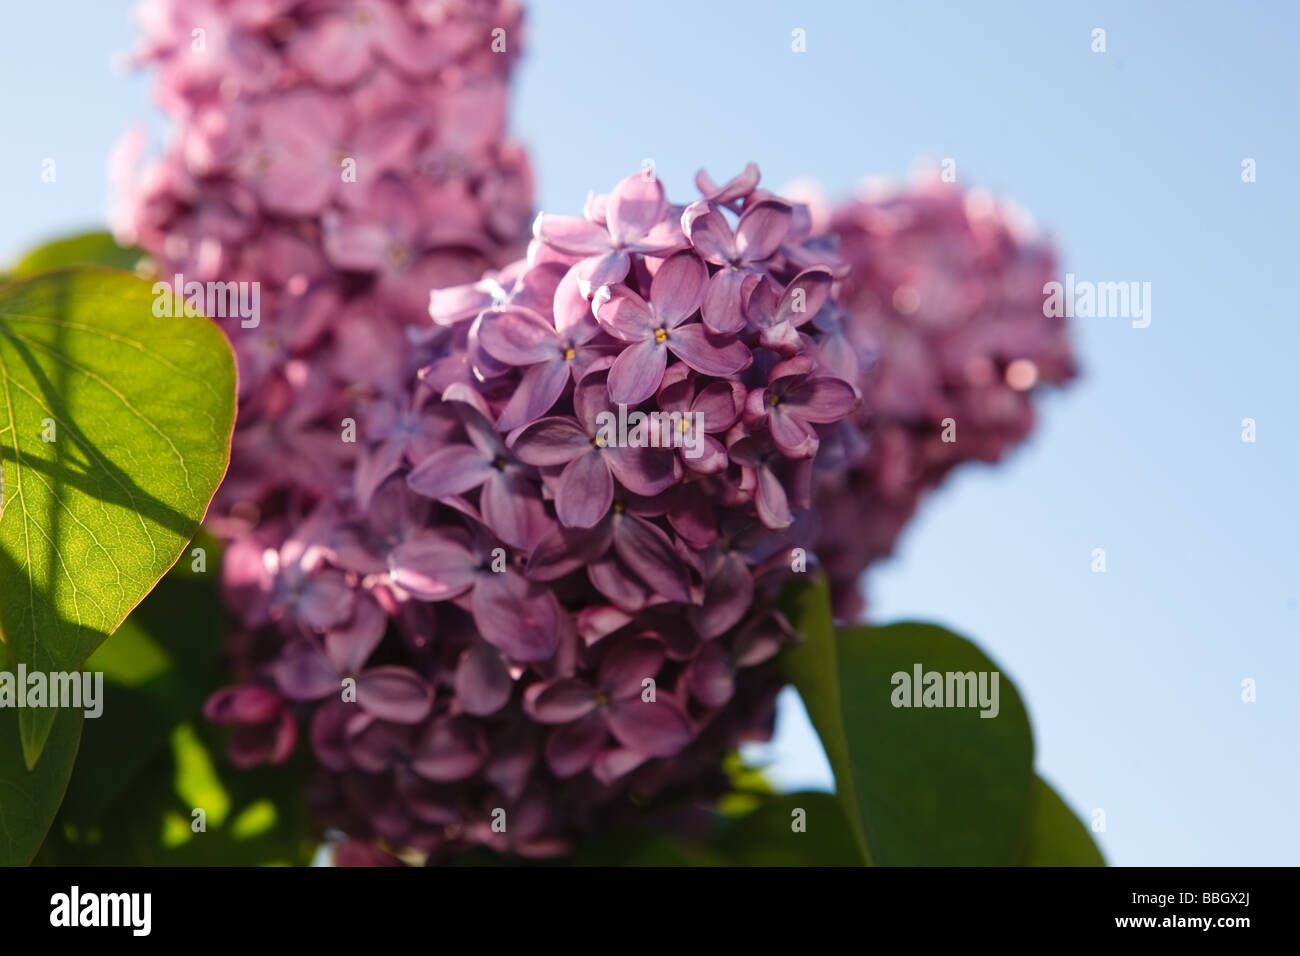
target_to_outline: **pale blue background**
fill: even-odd
[[[1298,430],[1296,267],[1300,187],[1296,52],[1300,17],[1291,3],[1075,3],[585,2],[546,0],[532,5],[528,58],[519,75],[514,125],[534,152],[543,209],[576,213],[590,188],[605,189],[652,157],[673,198],[686,199],[697,166],[725,176],[754,158],[771,186],[810,175],[841,196],[864,174],[904,175],[918,157],[956,158],[960,180],[1013,196],[1058,238],[1065,266],[1084,279],[1152,282],[1152,326],[1134,330],[1126,320],[1077,320],[1075,330],[1085,378],[1046,402],[1036,437],[1001,469],[968,468],[927,504],[893,560],[868,582],[878,620],[924,616],[976,637],[1022,689],[1035,723],[1039,767],[1081,814],[1104,807],[1108,825],[1100,839],[1113,864],[1300,864],[1297,784],[1300,780],[1300,622],[1295,489]],[[151,117],[147,78],[113,73],[109,57],[133,44],[126,1],[6,3],[1,43],[0,260],[40,237],[100,221],[106,197],[104,157],[128,120]],[[785,709],[772,774],[790,787],[827,782],[829,773],[796,705]],[[41,158],[57,158],[57,184],[39,182]],[[1107,29],[1108,53],[1090,53],[1090,30]],[[1092,548],[1106,548],[1108,573],[1089,572]],[[1256,158],[1259,182],[1241,183],[1240,160]],[[1258,703],[1240,702],[1241,679],[1258,681]],[[1258,443],[1240,442],[1242,418],[1258,421]],[[807,30],[807,53],[791,52],[793,28]]]

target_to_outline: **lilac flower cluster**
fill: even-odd
[[[754,165],[721,186],[699,174],[700,200],[673,207],[653,175],[637,174],[589,200],[581,218],[539,215],[523,260],[532,189],[526,157],[504,137],[507,82],[520,31],[518,9],[506,0],[156,0],[145,5],[146,59],[160,68],[160,100],[177,121],[178,138],[142,176],[121,162],[119,235],[150,250],[163,277],[261,284],[261,326],[230,329],[240,368],[240,413],[230,470],[209,525],[228,539],[222,586],[237,623],[228,654],[240,682],[207,701],[209,719],[233,726],[229,755],[239,765],[285,761],[305,736],[316,766],[312,797],[317,820],[348,835],[339,862],[439,861],[477,844],[534,856],[564,852],[577,834],[651,807],[680,808],[726,789],[721,760],[741,742],[769,735],[779,678],[770,661],[794,637],[774,600],[795,571],[828,571],[842,617],[858,616],[860,572],[889,549],[922,495],[962,460],[995,460],[1032,427],[1031,388],[1072,374],[1063,325],[1042,315],[1041,287],[1053,268],[1050,251],[993,202],[939,184],[851,203],[830,215],[761,190]]]
[[[420,365],[402,395],[358,396],[354,406],[365,437],[349,490],[324,500],[301,523],[269,522],[231,544],[225,559],[226,594],[248,630],[240,658],[246,680],[209,700],[209,717],[237,726],[230,754],[239,763],[284,759],[303,723],[322,771],[316,790],[318,815],[356,839],[438,858],[469,842],[527,853],[555,853],[576,832],[656,799],[707,794],[721,786],[721,758],[743,740],[768,735],[778,681],[766,664],[792,636],[774,601],[815,536],[811,494],[820,462],[841,457],[835,428],[859,406],[858,390],[825,367],[821,326],[838,313],[834,278],[811,236],[807,209],[760,190],[753,165],[722,187],[701,178],[703,198],[683,208],[668,204],[657,178],[636,174],[589,201],[584,218],[539,215],[529,256],[477,281],[431,294],[432,329],[409,344]],[[501,811],[510,822],[502,833],[491,825]]]
[[[163,156],[140,170],[143,131],[128,134],[113,164],[119,202],[114,226],[120,240],[146,248],[165,281],[258,283],[260,315],[251,327],[229,327],[240,373],[240,412],[231,470],[215,504],[214,527],[233,534],[286,510],[299,512],[351,480],[355,447],[338,439],[352,396],[400,393],[407,368],[406,329],[426,325],[429,289],[471,280],[522,252],[532,214],[532,181],[526,155],[504,135],[509,75],[520,45],[521,13],[511,0],[147,0],[137,11],[146,37],[139,60],[158,69],[157,97],[176,127]]]
[[[1044,284],[1056,278],[1054,254],[1023,211],[980,190],[966,191],[930,176],[907,187],[878,187],[870,194],[827,212],[814,206],[819,229],[835,243],[844,267],[841,291],[848,318],[837,328],[829,364],[840,375],[859,384],[865,398],[854,424],[860,443],[844,468],[822,470],[815,510],[836,519],[824,522],[816,546],[832,583],[837,615],[850,620],[862,616],[861,573],[889,552],[926,492],[937,486],[954,467],[968,461],[995,462],[1031,432],[1035,418],[1032,396],[1037,387],[1063,384],[1076,374],[1065,320],[1044,315]]]

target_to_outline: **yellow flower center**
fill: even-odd
[[[663,328],[655,330],[655,340],[657,344],[662,344],[668,339],[668,332]]]

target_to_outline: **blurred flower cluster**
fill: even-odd
[[[649,169],[588,200],[581,217],[538,215],[523,259],[532,195],[526,158],[504,137],[505,90],[520,24],[512,3],[468,0],[159,0],[146,6],[147,61],[159,65],[161,102],[179,124],[175,142],[142,176],[124,156],[118,234],[152,252],[163,276],[262,283],[261,327],[229,330],[239,358],[241,404],[230,473],[210,525],[228,539],[222,585],[238,624],[229,655],[240,682],[208,700],[208,717],[234,727],[229,756],[239,765],[285,761],[305,737],[315,764],[312,798],[316,819],[348,835],[339,861],[443,860],[475,844],[534,856],[565,852],[579,833],[624,817],[703,804],[728,788],[722,760],[741,742],[769,737],[780,680],[771,660],[795,636],[775,605],[791,576],[827,570],[843,617],[858,616],[860,572],[888,551],[922,495],[961,460],[994,460],[1032,428],[1031,389],[1072,374],[1065,328],[1042,314],[1041,287],[1054,269],[1050,252],[1001,204],[937,183],[865,198],[833,211],[763,191],[754,164],[721,186],[700,173],[697,201],[675,207]]]
[[[521,252],[532,215],[532,175],[524,152],[505,138],[509,74],[520,47],[521,13],[513,0],[146,0],[137,11],[146,39],[137,60],[158,70],[157,98],[176,128],[162,156],[141,169],[144,131],[136,128],[124,139],[112,164],[118,203],[113,225],[120,240],[149,250],[163,279],[259,283],[261,314],[259,326],[230,332],[240,372],[240,413],[231,470],[214,506],[220,521],[254,525],[270,512],[301,507],[350,481],[353,446],[339,442],[339,423],[355,398],[401,391],[407,366],[406,328],[426,323],[429,289],[470,280]]]
[[[809,196],[818,228],[832,238],[844,264],[842,295],[849,319],[841,325],[832,364],[838,374],[859,384],[865,397],[855,422],[864,440],[847,468],[827,470],[817,492],[817,511],[837,518],[825,525],[816,547],[831,580],[837,615],[852,620],[862,615],[861,572],[889,552],[924,494],[937,486],[955,465],[970,461],[995,462],[1030,433],[1034,424],[1033,392],[1044,385],[1061,385],[1076,374],[1066,321],[1043,315],[1043,287],[1055,277],[1055,255],[1024,211],[981,190],[966,191],[925,173],[910,185],[872,185],[862,197],[829,210]]]

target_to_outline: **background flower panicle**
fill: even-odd
[[[979,189],[965,191],[928,173],[909,185],[875,185],[858,198],[831,208],[808,196],[819,230],[833,238],[844,265],[842,294],[847,316],[833,335],[836,366],[846,378],[858,372],[864,399],[853,426],[862,438],[846,467],[824,471],[817,491],[816,510],[837,520],[824,522],[817,546],[831,583],[838,617],[859,618],[864,610],[860,576],[867,567],[891,553],[899,534],[927,492],[937,487],[956,465],[971,461],[996,462],[1031,433],[1035,420],[1033,397],[1042,387],[1065,384],[1077,373],[1065,319],[1044,315],[1044,284],[1057,278],[1054,251],[1022,210]]]
[[[468,280],[522,252],[532,211],[532,179],[527,157],[505,134],[509,76],[522,44],[522,14],[509,0],[148,0],[138,10],[145,38],[138,60],[158,70],[157,98],[175,127],[161,158],[141,167],[145,136],[139,129],[126,136],[113,163],[118,201],[114,227],[120,241],[139,244],[152,254],[163,280],[259,282],[260,320],[254,328],[228,324],[240,371],[240,415],[231,470],[214,507],[215,525],[254,525],[265,512],[301,511],[351,478],[355,446],[340,441],[341,424],[358,396],[385,396],[401,388],[407,367],[406,330],[425,323],[429,289]]]

